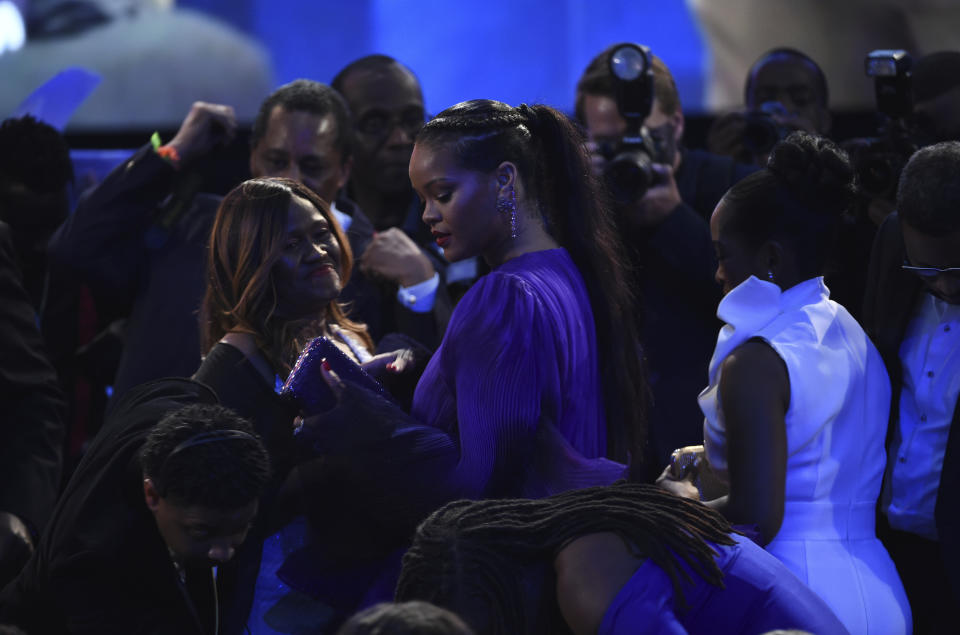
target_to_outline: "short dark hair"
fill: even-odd
[[[901,220],[923,234],[934,235],[948,234],[960,231],[960,182],[957,177],[960,172],[960,141],[947,141],[923,148],[914,153],[901,173],[897,195],[897,210]]]
[[[66,187],[73,179],[73,167],[68,146],[62,134],[51,126],[29,115],[18,118],[5,119],[0,126],[0,181],[11,180],[23,184],[36,193],[58,192]]]
[[[352,73],[363,71],[377,71],[393,67],[399,67],[415,78],[417,77],[407,66],[390,56],[382,54],[372,54],[360,58],[351,62],[337,73],[331,82],[331,86],[341,94],[343,94],[343,89],[347,79]]]
[[[306,112],[322,116],[332,114],[337,127],[334,144],[344,162],[349,158],[352,150],[352,121],[348,106],[341,94],[328,85],[307,79],[299,79],[282,86],[268,96],[261,105],[253,125],[250,138],[251,148],[256,147],[266,133],[270,115],[277,105],[289,112]]]
[[[269,458],[266,450],[250,423],[226,407],[210,404],[192,404],[168,413],[151,429],[139,453],[140,464],[145,477],[151,479],[160,496],[183,506],[197,505],[213,509],[232,510],[248,505],[257,499],[270,476]],[[215,433],[225,431],[238,431],[243,435],[227,436],[211,441],[179,447],[182,443],[203,433]]]
[[[776,57],[793,57],[807,64],[814,72],[820,95],[819,105],[827,108],[829,101],[829,95],[826,77],[821,67],[810,57],[801,51],[788,47],[778,47],[769,50],[758,58],[749,69],[744,87],[744,104],[751,107],[751,97],[754,87],[754,79],[761,66],[768,61]]]
[[[592,59],[578,81],[575,100],[575,115],[580,124],[585,124],[585,96],[590,95],[614,98],[616,94],[616,83],[608,65],[609,55],[621,44],[616,44],[609,47]],[[661,110],[669,116],[680,110],[681,104],[676,84],[669,69],[660,58],[652,54],[651,61],[654,77],[654,96]]]
[[[722,199],[722,204],[732,207],[727,226],[728,230],[737,234],[751,247],[758,247],[766,240],[775,239],[790,245],[795,256],[800,273],[806,277],[821,275],[831,253],[837,232],[857,193],[855,170],[846,152],[829,139],[798,130],[772,148],[766,168],[748,176],[733,186]]]
[[[473,631],[455,614],[447,610],[424,601],[412,601],[400,603],[380,603],[354,615],[339,629],[337,635],[473,635]]]
[[[609,487],[596,487],[569,491],[538,500],[462,500],[445,505],[420,525],[411,547],[404,556],[396,593],[397,601],[426,600],[456,611],[475,629],[498,635],[526,632],[566,632],[549,579],[552,561],[563,547],[577,538],[601,532],[615,532],[640,557],[647,558],[663,570],[672,582],[677,605],[685,606],[682,584],[691,570],[714,586],[722,586],[723,574],[713,558],[717,555],[709,543],[731,546],[730,525],[720,514],[695,501],[677,497],[657,487],[633,483],[619,483]],[[525,582],[543,590],[544,598],[536,599],[525,597]],[[528,578],[533,575],[547,577],[543,585]]]

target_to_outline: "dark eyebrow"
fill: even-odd
[[[437,177],[425,184],[424,189],[429,188],[433,185],[438,182],[451,182],[454,180],[443,176]]]

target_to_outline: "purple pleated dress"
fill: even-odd
[[[609,484],[625,475],[624,465],[605,459],[606,427],[593,314],[583,278],[566,250],[560,248],[528,253],[506,262],[476,282],[456,307],[443,340],[418,383],[411,412],[414,419],[449,433],[459,447],[459,461],[449,478],[460,497],[511,496],[540,497],[575,488]]]

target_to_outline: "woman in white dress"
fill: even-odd
[[[760,542],[830,605],[851,633],[910,633],[910,610],[895,567],[875,534],[874,517],[885,464],[884,442],[890,399],[890,384],[883,362],[861,327],[844,308],[831,300],[821,275],[836,230],[855,193],[854,171],[845,153],[830,141],[803,133],[794,133],[772,151],[767,167],[738,183],[726,194],[711,217],[711,231],[719,263],[716,277],[725,289],[717,314],[724,322],[709,369],[709,385],[701,394],[707,462],[728,488],[726,495],[705,502],[734,522],[757,531]],[[676,480],[668,468],[661,480],[663,486],[683,496],[701,496],[690,480]]]

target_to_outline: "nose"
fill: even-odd
[[[295,162],[291,161],[285,169],[273,175],[274,177],[288,178],[302,184],[302,177],[299,168]]]
[[[413,145],[413,135],[398,121],[393,121],[386,145],[390,147],[405,146]]]
[[[715,274],[715,280],[719,285],[723,286],[725,282],[726,278],[723,269],[723,265],[718,265]]]
[[[424,207],[424,209],[421,215],[421,219],[426,225],[431,226],[440,220],[440,216],[428,202]]]
[[[321,243],[311,242],[309,247],[305,253],[304,260],[312,262],[313,261],[326,258],[328,254],[327,246]]]
[[[229,561],[235,555],[235,547],[232,539],[224,539],[216,542],[211,545],[206,556],[212,561],[222,563]]]

